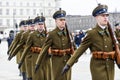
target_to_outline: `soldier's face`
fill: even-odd
[[[65,26],[66,20],[64,19],[58,18],[55,20],[56,22],[57,27],[61,28],[65,28]]]
[[[21,25],[20,30],[24,30],[24,26],[22,26]]]
[[[35,30],[35,25],[30,25],[29,28],[31,31]]]
[[[28,30],[28,26],[24,26],[24,31],[27,31]]]
[[[39,31],[43,31],[44,29],[44,24],[37,24],[37,28]]]
[[[108,22],[108,16],[110,15],[106,14],[101,14],[95,17],[99,25],[100,24],[102,26],[106,26]]]

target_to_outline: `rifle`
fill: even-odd
[[[68,29],[67,24],[65,24],[66,28],[67,34],[70,44],[71,53],[73,54],[74,52],[74,41],[72,36],[69,32]]]
[[[107,23],[108,27],[108,29],[110,33],[112,39],[115,49],[115,60],[118,67],[120,70],[120,54],[119,43],[114,32],[111,27],[110,23],[108,21],[108,25]]]

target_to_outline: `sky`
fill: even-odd
[[[120,0],[62,0],[61,3],[61,8],[67,12],[67,15],[91,15],[93,10],[97,5],[97,3],[106,4],[108,7],[108,12],[116,12],[114,11],[119,12],[120,12]]]

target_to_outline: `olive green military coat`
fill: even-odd
[[[45,59],[43,59],[47,54],[47,52],[49,48],[54,49],[58,49],[62,50],[70,48],[70,43],[69,41],[66,32],[67,34],[66,30],[64,30],[64,34],[62,33],[60,29],[58,29],[58,26],[57,28],[50,32],[49,32],[46,40],[44,46],[43,44],[42,50],[39,56],[38,57],[36,64],[40,64],[40,65],[45,61],[41,61]],[[71,80],[71,71],[70,71],[64,75],[62,77],[61,73],[63,68],[68,60],[71,56],[72,55],[67,54],[63,56],[60,56],[52,55],[51,62],[52,60],[52,65],[51,63],[52,67],[52,71],[51,69],[52,73],[51,71],[52,75],[51,73],[52,80]]]
[[[30,30],[28,30],[28,31],[23,33],[22,35],[19,43],[12,53],[11,57],[12,55],[12,57],[15,56],[20,49],[24,49],[25,47],[25,43],[26,45],[27,38],[30,32]],[[32,77],[31,66],[30,67],[29,64],[31,65],[31,61],[30,64],[29,61],[26,60],[30,60],[29,58],[31,57],[28,57],[28,59],[26,58],[24,62],[23,60],[23,65],[25,62],[25,66],[27,75],[28,78]],[[29,52],[28,51],[28,53],[29,53]]]
[[[12,55],[12,53],[16,47],[19,43],[22,35],[24,31],[19,31],[21,32],[17,33],[12,43],[9,48],[9,50],[8,50],[10,54],[8,55]],[[16,61],[18,65],[20,58],[23,51],[23,48],[21,48],[18,52],[17,54],[16,52]],[[20,69],[22,73],[23,72],[26,72],[25,64],[24,62]]]
[[[50,71],[48,71],[50,67],[47,67],[47,66],[49,63],[49,57],[45,59],[47,60],[43,63],[45,64],[41,64],[45,66],[40,68],[39,68],[36,74],[35,72],[34,74],[35,70],[34,72],[35,68],[35,65],[37,58],[39,54],[40,53],[36,53],[31,51],[30,54],[31,52],[32,57],[31,61],[32,59],[31,63],[32,61],[32,66],[31,64],[32,68],[32,80],[50,80],[50,75]],[[28,51],[30,51],[31,47],[37,47],[41,48],[45,41],[46,37],[46,33],[44,32],[41,33],[37,30],[35,31],[34,32],[29,34],[26,44],[26,48],[25,48],[22,56],[20,61],[22,61],[25,57],[26,56]],[[49,75],[46,74],[48,74],[49,72]]]
[[[20,40],[21,36],[24,31],[21,31],[17,33],[9,48],[8,50],[10,54],[9,54],[10,56],[12,52],[16,47]],[[21,54],[19,52],[16,56],[16,61],[18,64],[20,57]]]
[[[19,43],[21,36],[24,31],[21,31],[17,33],[9,48],[8,48],[8,51],[10,56],[12,52],[15,48],[17,45]],[[17,60],[17,63],[18,63],[18,60]],[[18,59],[18,58],[17,58]]]
[[[96,27],[91,30],[88,31],[79,48],[75,51],[73,56],[68,60],[67,64],[71,66],[75,63],[76,59],[77,61],[79,57],[84,53],[87,48],[91,48],[90,49],[91,52],[96,51],[103,51],[108,52],[113,51],[113,46],[112,41],[110,35],[108,31],[108,29],[105,30],[107,30],[104,34],[103,28],[102,30],[97,24]],[[105,60],[101,59],[96,59],[92,57],[91,56],[90,68],[91,72],[92,80],[114,80],[114,60],[109,59]]]

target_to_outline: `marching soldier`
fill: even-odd
[[[72,50],[71,48],[72,44],[71,46],[71,41],[67,27],[65,24],[66,24],[66,20],[65,19],[66,13],[65,11],[60,9],[61,10],[56,11],[53,16],[54,20],[55,18],[56,26],[57,26],[54,30],[49,32],[47,36],[46,40],[38,57],[36,64],[36,66],[44,64],[44,57],[49,54],[50,55],[52,55],[51,60],[52,64],[51,62],[52,67],[51,70],[52,74],[51,76],[52,80],[71,80],[71,71],[70,71],[63,76],[61,76],[61,71],[62,69],[65,65],[67,61],[71,56],[72,52],[71,50]],[[47,54],[48,49],[50,52]]]
[[[90,49],[92,55],[90,64],[90,68],[91,72],[92,80],[114,80],[114,65],[115,53],[113,44],[112,39],[110,33],[110,31],[108,29],[108,17],[109,15],[107,11],[108,9],[107,5],[103,5],[99,4],[93,11],[92,14],[96,20],[97,21],[97,25],[91,30],[87,31],[87,33],[78,49],[74,52],[74,54],[68,61],[66,65],[63,69],[63,73],[67,72],[68,71],[70,67],[72,67],[76,60],[78,60],[79,57],[84,53],[87,48],[91,48]]]
[[[26,43],[29,33],[35,30],[35,27],[31,25],[34,24],[34,19],[29,19],[27,22],[28,26],[28,30],[22,34],[22,36],[19,43],[12,53],[9,57],[9,60],[13,59],[11,58],[15,56],[20,49],[24,47],[25,49],[26,45],[25,47]],[[31,54],[30,54],[26,57],[25,62],[26,72],[28,80],[32,80],[32,76],[31,65]],[[28,53],[29,53],[29,52],[28,51]],[[19,64],[20,64],[20,63],[19,62]]]
[[[41,51],[41,48],[45,41],[47,33],[46,35],[47,31],[46,33],[45,18],[46,17],[41,16],[39,16],[35,18],[35,25],[37,28],[37,30],[32,33],[29,34],[26,44],[26,47],[21,58],[20,62],[21,64],[24,59],[28,51],[31,50],[31,52],[30,52],[32,56],[32,66],[31,64],[32,68],[32,80],[46,80],[50,79],[50,77],[46,78],[48,77],[45,75],[48,75],[43,73],[48,73],[47,68],[46,66],[39,68],[39,69],[35,74],[35,70],[34,67],[35,69],[35,64],[40,51]],[[45,65],[45,62],[44,63]]]
[[[16,34],[15,38],[10,46],[8,50],[9,54],[9,56],[13,55],[11,54],[12,52],[16,47],[20,41],[20,39],[22,35],[24,32],[25,31],[27,30],[27,26],[26,25],[27,21],[26,20],[22,20],[24,21],[21,21],[19,25],[20,29],[20,32]],[[22,72],[23,80],[26,80],[26,72],[25,65],[24,63],[20,69],[21,74]],[[23,53],[23,48],[21,48],[16,55],[16,56],[17,65],[20,59],[22,51]]]

